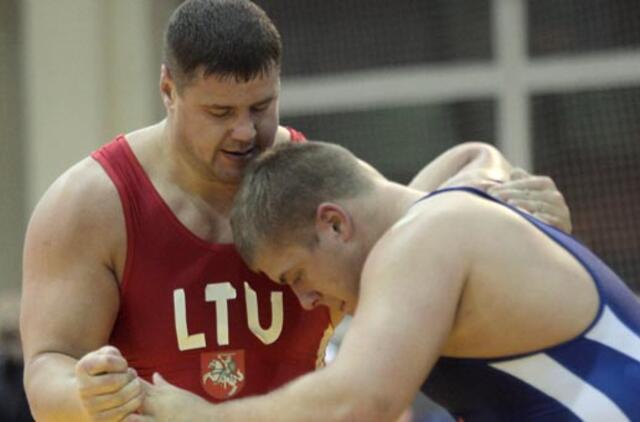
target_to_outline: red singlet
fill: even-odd
[[[170,382],[212,401],[265,393],[296,377],[313,370],[322,362],[325,347],[332,330],[326,307],[304,312],[292,291],[252,272],[246,267],[232,244],[211,244],[195,236],[176,217],[154,187],[123,136],[119,136],[92,154],[105,170],[118,190],[125,217],[127,236],[127,256],[121,288],[120,309],[109,342],[119,348],[131,366],[137,370],[139,375],[149,380],[153,372],[158,372]],[[292,141],[299,142],[305,138],[301,133],[290,130]]]

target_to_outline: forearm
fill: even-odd
[[[57,353],[47,353],[34,358],[27,364],[25,372],[25,387],[33,417],[38,421],[50,422],[80,422],[89,421],[89,417],[84,408],[78,394],[74,368],[77,361],[69,356]]]
[[[209,406],[210,413],[201,420],[223,420],[229,422],[244,422],[248,420],[257,420],[265,422],[296,422],[300,421],[319,422],[346,421],[392,421],[397,415],[392,415],[392,409],[381,399],[376,399],[374,394],[368,393],[366,385],[359,385],[351,380],[343,378],[338,372],[329,367],[301,378],[268,395],[229,402],[215,406]]]
[[[467,142],[459,145],[446,151],[430,163],[417,174],[411,182],[409,186],[418,190],[431,191],[443,186],[455,183],[456,180],[463,181],[467,179],[482,178],[489,180],[508,180],[511,166],[501,153],[494,147],[486,143],[474,142]]]

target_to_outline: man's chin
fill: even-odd
[[[218,171],[213,170],[211,177],[214,181],[224,185],[237,186],[241,183],[244,173],[244,169],[238,169]]]

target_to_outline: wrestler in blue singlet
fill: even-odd
[[[596,256],[571,236],[485,194],[472,188],[452,188],[433,192],[424,198],[450,191],[466,191],[501,204],[519,214],[572,254],[591,275],[597,287],[600,303],[596,318],[580,335],[559,345],[521,355],[488,359],[458,358],[440,358],[422,387],[422,391],[449,410],[453,415],[467,422],[486,421],[582,421],[605,422],[640,421],[640,303],[621,279]]]

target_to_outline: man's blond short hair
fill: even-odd
[[[317,207],[322,203],[351,198],[369,191],[373,186],[371,171],[361,164],[355,156],[346,149],[335,144],[316,141],[299,144],[287,143],[275,146],[258,157],[248,168],[236,197],[231,216],[231,222],[235,245],[245,261],[253,267],[258,246],[279,247],[293,243],[313,247],[317,241],[314,228]]]

